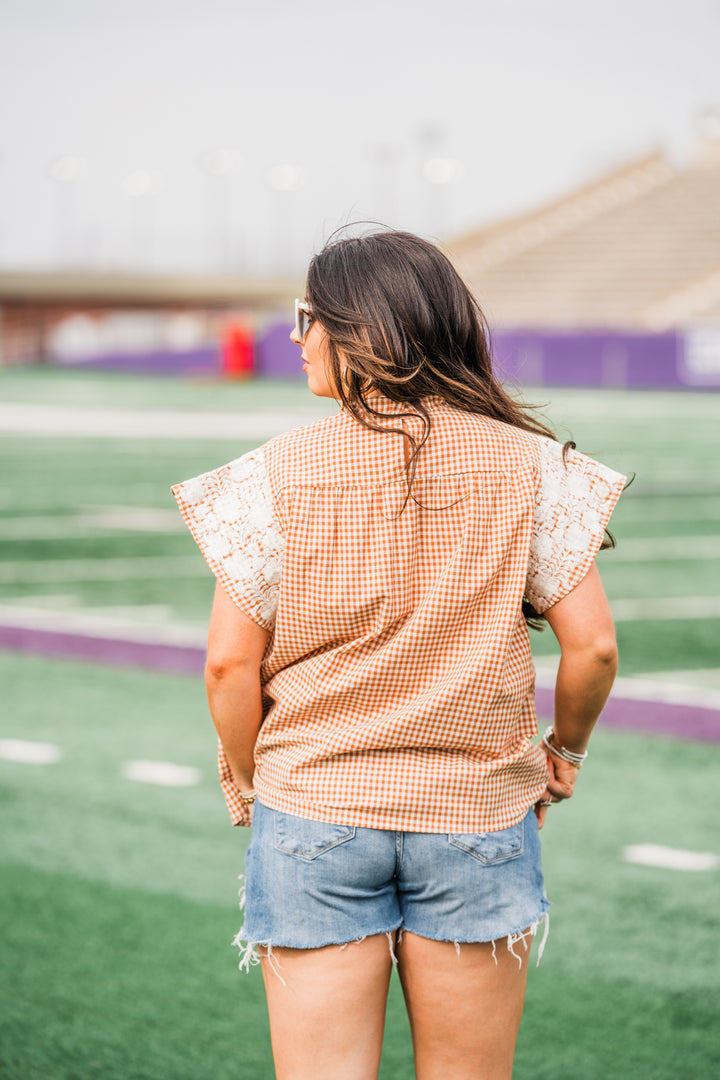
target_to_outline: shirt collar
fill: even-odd
[[[384,395],[376,394],[369,398],[368,402],[374,410],[385,415],[394,415],[406,413],[412,414],[416,412],[415,403],[411,402],[398,402],[385,397]],[[437,408],[446,404],[440,396],[433,395],[422,398],[422,405],[427,409]]]

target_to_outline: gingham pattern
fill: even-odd
[[[406,491],[403,439],[397,434],[369,431],[344,412],[272,440],[262,449],[266,479],[253,481],[271,498],[272,535],[283,537],[284,550],[275,542],[275,563],[259,574],[265,582],[281,568],[271,643],[261,669],[267,712],[256,747],[256,791],[266,805],[284,812],[345,824],[412,831],[474,832],[501,829],[520,820],[545,787],[545,755],[535,746],[534,673],[521,604],[526,593],[540,610],[554,603],[580,581],[591,565],[625,478],[573,451],[563,462],[558,444],[486,418],[453,410],[432,398],[432,436],[421,453],[412,498],[400,514]],[[199,488],[176,487],[180,507],[212,569],[228,587],[207,547],[213,531],[203,532],[201,521],[219,522],[212,478],[222,472],[205,475]],[[228,590],[242,611],[270,629],[273,614],[258,618],[257,565],[253,582],[234,582]],[[236,551],[257,543],[257,522],[235,514],[226,533]],[[221,780],[234,824],[248,824],[250,815],[236,794],[220,747]],[[381,400],[388,428],[418,423],[397,418],[397,405]]]

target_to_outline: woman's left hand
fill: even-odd
[[[547,786],[541,798],[534,807],[538,822],[539,830],[543,827],[549,806],[556,804],[572,797],[579,769],[563,760],[548,754],[546,758],[548,777]]]

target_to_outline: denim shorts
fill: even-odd
[[[368,936],[402,930],[430,939],[458,943],[485,942],[508,938],[508,944],[530,928],[533,935],[550,907],[544,891],[537,821],[532,807],[520,823],[492,833],[466,834],[403,832],[333,824],[278,812],[255,802],[251,843],[246,854],[245,923],[235,943],[249,951],[255,945],[309,949],[351,942]],[[248,952],[240,967],[252,961]]]

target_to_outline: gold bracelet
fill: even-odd
[[[256,793],[254,791],[246,793],[239,791],[239,797],[243,803],[248,804],[252,804],[256,799]]]

